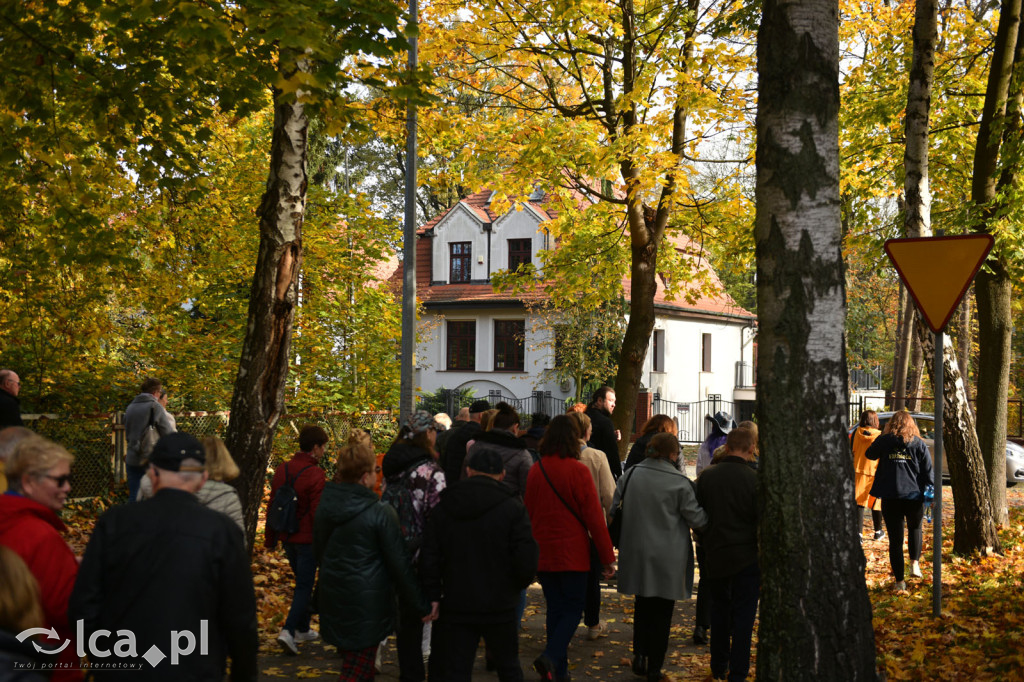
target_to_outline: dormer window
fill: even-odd
[[[452,242],[450,245],[450,262],[449,283],[467,283],[471,281],[471,263],[472,251],[471,242]]]
[[[508,239],[508,252],[509,256],[508,265],[508,270],[513,272],[519,269],[520,266],[530,264],[532,259],[531,251],[532,247],[532,240],[528,238],[526,239]]]

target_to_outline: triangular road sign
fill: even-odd
[[[993,236],[986,234],[919,238],[891,239],[885,242],[884,248],[931,330],[936,333],[943,331],[994,244]]]

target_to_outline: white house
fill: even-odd
[[[416,384],[422,392],[434,392],[441,388],[474,388],[476,395],[516,400],[523,412],[544,410],[539,401],[546,400],[557,409],[574,393],[574,386],[550,378],[543,370],[553,368],[554,358],[548,330],[534,329],[535,320],[524,305],[524,298],[543,296],[539,291],[520,295],[494,291],[490,283],[491,273],[531,262],[539,267],[538,251],[553,246],[542,224],[555,216],[545,210],[541,193],[534,193],[521,207],[497,216],[490,208],[491,191],[483,191],[468,197],[418,230],[417,250],[417,294],[426,314],[420,322],[416,362]],[[703,401],[718,401],[740,418],[749,416],[754,406],[755,316],[740,307],[726,294],[714,273],[708,272],[719,293],[690,302],[666,299],[661,281],[655,301],[656,320],[641,382],[654,396],[654,412],[677,412],[681,430],[691,420],[695,431],[704,414],[715,410]],[[391,281],[401,284],[401,267]]]

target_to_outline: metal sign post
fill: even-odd
[[[944,330],[953,314],[994,244],[993,236],[986,234],[975,234],[946,237],[940,234],[934,237],[886,240],[885,250],[926,322],[934,334],[934,358],[935,428],[933,450],[934,475],[933,522],[933,616],[941,616],[942,490],[944,373]]]
[[[933,519],[933,617],[941,616],[942,528],[942,473],[943,447],[944,368],[943,357],[944,332],[939,331],[934,334],[935,349],[934,356],[934,375],[935,379],[934,398],[935,431],[933,440],[934,478]]]

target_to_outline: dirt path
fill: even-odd
[[[608,636],[594,641],[587,641],[585,627],[580,626],[569,650],[570,667],[572,678],[632,682],[643,679],[632,674],[629,668],[631,652],[633,598],[615,593],[613,583],[604,590],[602,618],[608,625]],[[319,642],[301,645],[299,656],[284,656],[274,642],[263,642],[260,658],[260,682],[269,682],[283,678],[337,680],[338,671],[334,649]],[[678,680],[703,680],[709,674],[709,654],[707,646],[693,646],[691,639],[695,599],[677,603],[673,620],[668,659],[664,670]],[[544,647],[544,602],[539,584],[533,584],[529,590],[524,629],[520,637],[520,658],[526,680],[537,679],[530,665]],[[376,679],[395,682],[399,677],[392,639],[384,651],[384,670]],[[479,647],[473,680],[497,680],[496,674],[484,671],[483,648]]]

